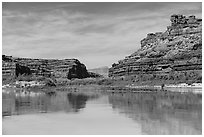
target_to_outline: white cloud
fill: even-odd
[[[151,7],[152,11],[147,8],[134,9],[132,5],[128,12],[128,6],[122,10],[120,10],[116,7],[110,8],[112,7],[106,8],[106,14],[103,14],[103,9],[100,9],[101,13],[89,12],[88,13],[77,10],[77,7],[73,10],[69,7],[70,5],[59,5],[54,8],[48,8],[37,10],[31,10],[27,12],[15,9],[3,9],[3,54],[5,54],[22,57],[45,58],[78,58],[90,68],[98,67],[107,65],[109,66],[113,63],[136,51],[140,46],[140,40],[144,38],[147,33],[160,31],[164,31],[169,23],[169,16],[174,12],[185,12],[189,10],[193,10],[195,14],[199,15],[199,7],[194,4],[193,6],[185,5],[177,5],[173,4],[171,8],[167,8],[169,4],[163,4],[163,7]],[[71,5],[73,6],[79,6],[79,5]]]

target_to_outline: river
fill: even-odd
[[[62,135],[82,135],[86,134],[91,135],[91,134],[98,135],[133,135],[140,134],[138,135],[177,134],[202,134],[202,94],[189,94],[185,93],[179,94],[151,93],[152,92],[144,93],[115,93],[111,92],[109,93],[98,90],[80,91],[80,92],[75,91],[63,92],[60,91],[47,93],[38,91],[7,89],[3,89],[2,99],[2,131],[3,135]]]

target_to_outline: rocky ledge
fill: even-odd
[[[194,16],[187,17],[182,15],[172,15],[170,19],[171,25],[166,28],[168,29],[164,32],[160,32],[147,34],[147,37],[141,40],[141,48],[137,51],[121,60],[116,63],[112,64],[112,66],[109,70],[109,76],[114,78],[119,77],[126,77],[131,76],[134,82],[144,81],[159,80],[168,80],[184,82],[202,82],[202,19],[198,19]]]

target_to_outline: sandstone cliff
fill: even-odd
[[[198,19],[194,16],[187,17],[182,15],[172,15],[170,19],[171,25],[166,28],[168,29],[164,32],[160,32],[147,34],[147,37],[141,40],[141,48],[129,56],[125,57],[126,58],[117,62],[119,63],[114,63],[109,70],[109,77],[128,76],[133,76],[134,81],[138,82],[139,81],[162,80],[171,80],[175,81],[177,80],[183,82],[189,81],[198,82],[202,82],[202,19]]]
[[[62,60],[52,59],[41,59],[21,58],[17,58],[3,55],[2,57],[3,63],[3,70],[5,69],[9,70],[10,69],[14,69],[15,73],[15,76],[25,74],[29,75],[30,74],[38,76],[51,77],[51,76],[57,78],[66,78],[70,79],[75,78],[80,78],[78,79],[89,77],[89,73],[87,71],[86,66],[76,59],[66,59]],[[4,68],[7,66],[4,64],[9,64],[15,64],[15,68],[8,68],[10,67]]]

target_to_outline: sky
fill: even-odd
[[[131,3],[119,2],[110,3],[110,2],[103,3],[97,2],[94,3],[90,2],[65,2],[43,2],[29,2],[25,3],[19,2],[2,2],[2,54],[10,55],[16,57],[42,58],[51,59],[57,59],[76,58],[85,65],[89,69],[105,66],[111,67],[112,63],[116,63],[120,60],[133,53],[140,48],[140,41],[146,37],[147,33],[152,33],[165,31],[166,27],[170,25],[170,16],[173,14],[194,15],[199,18],[202,18],[202,2],[170,3],[165,2],[161,3],[157,2],[152,3],[148,2],[143,3],[135,2]]]

